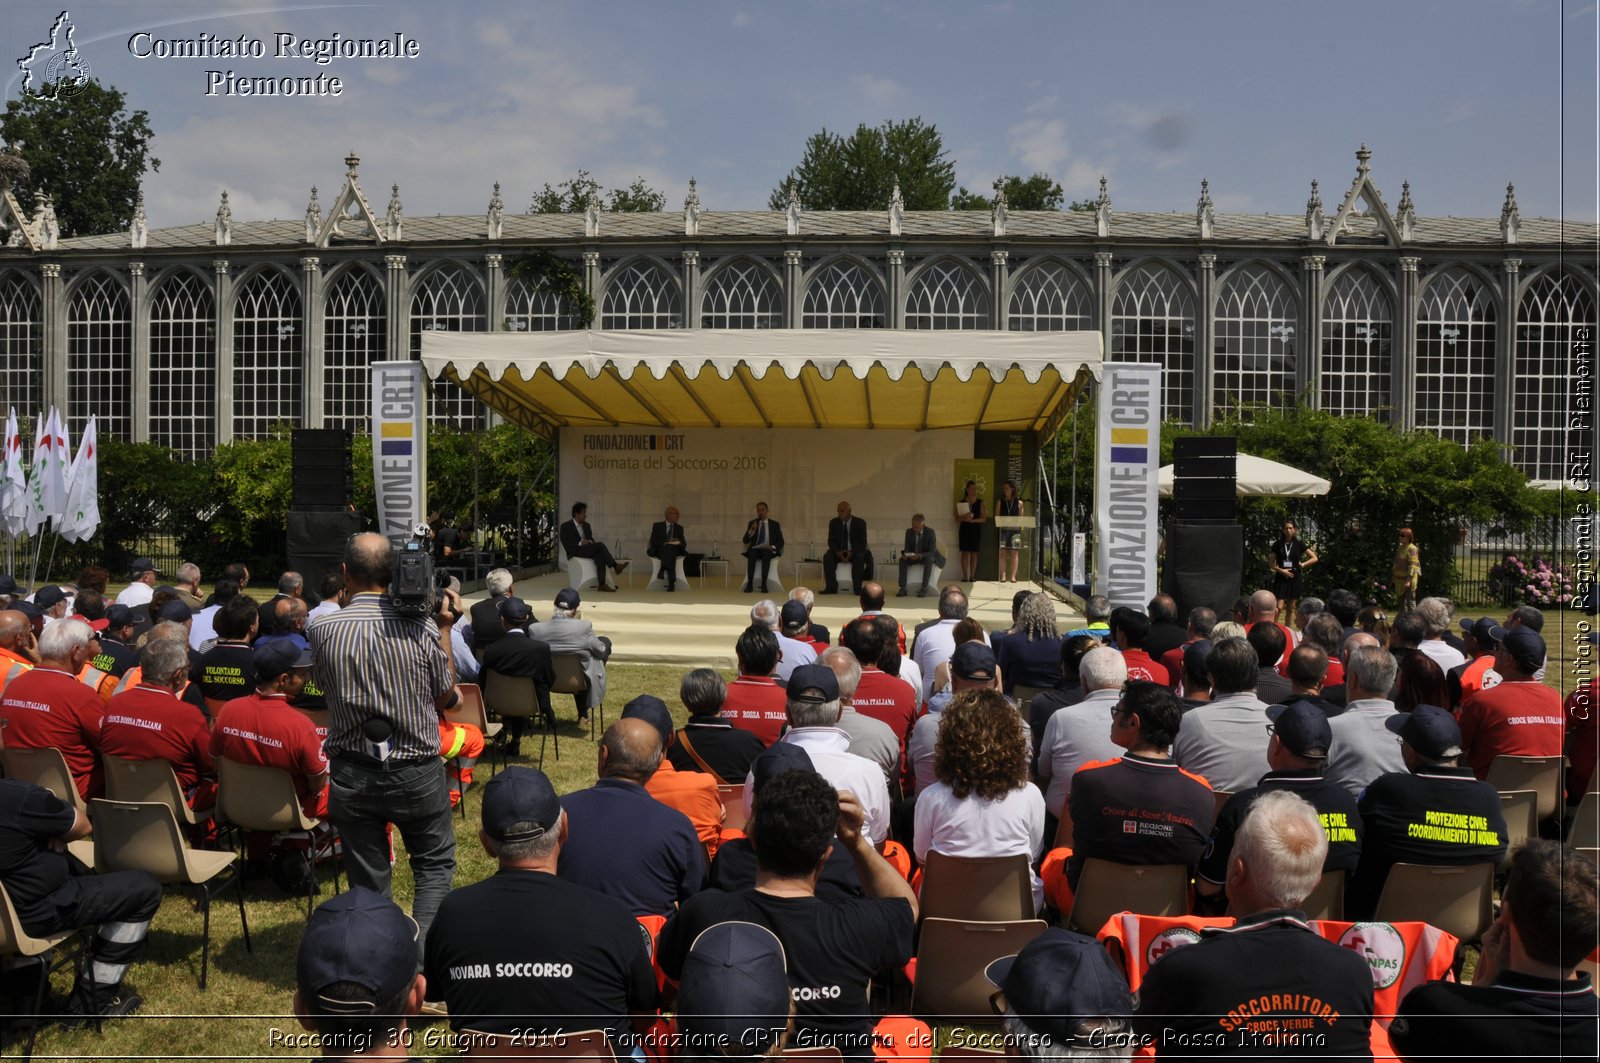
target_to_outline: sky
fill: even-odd
[[[509,212],[526,210],[535,192],[587,168],[609,188],[641,176],[679,210],[692,175],[705,209],[763,209],[813,133],[918,116],[939,127],[961,184],[986,192],[998,174],[1048,171],[1072,199],[1093,198],[1104,174],[1116,210],[1193,212],[1203,177],[1219,212],[1301,214],[1314,177],[1332,211],[1355,175],[1355,148],[1369,145],[1373,177],[1392,210],[1409,180],[1417,214],[1498,217],[1507,182],[1515,182],[1521,216],[1596,220],[1597,6],[1589,0],[1208,0],[1010,0],[988,3],[953,0],[501,0],[278,5],[240,0],[191,3],[103,2],[68,4],[74,44],[93,75],[149,114],[160,171],[145,176],[150,225],[210,223],[225,187],[235,221],[303,217],[312,184],[331,202],[351,150],[361,157],[361,184],[381,214],[396,183],[408,216],[484,213],[497,180]],[[7,101],[24,91],[16,61],[48,37],[63,4],[8,1],[0,13]],[[415,41],[415,58],[337,58],[326,64],[276,54],[279,35]],[[339,77],[339,96],[243,97],[210,87],[230,69],[238,77]],[[261,42],[265,56],[185,58],[154,54],[171,41],[192,47],[200,36]]]

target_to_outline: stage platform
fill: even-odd
[[[597,632],[614,641],[613,663],[658,663],[731,669],[735,666],[734,647],[738,635],[749,623],[749,609],[763,595],[739,593],[743,572],[731,573],[725,586],[720,572],[689,580],[692,589],[672,592],[644,589],[649,577],[636,560],[620,578],[617,593],[582,590],[581,616],[593,622]],[[1011,625],[1011,598],[1020,588],[1044,589],[1037,584],[980,581],[968,588],[970,611],[989,631],[1003,631]],[[564,571],[516,582],[516,595],[531,604],[537,618],[549,618],[556,593],[569,584]],[[837,635],[842,625],[861,614],[856,594],[843,592],[832,597],[818,593],[812,619]],[[938,615],[936,596],[895,598],[892,589],[885,610],[896,617],[909,634],[915,626]],[[1083,616],[1057,600],[1057,623],[1062,631],[1083,625]],[[468,603],[482,600],[486,595],[482,591],[465,597]],[[788,593],[769,595],[781,606]]]

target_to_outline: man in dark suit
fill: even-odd
[[[591,527],[587,521],[587,504],[580,501],[572,506],[570,520],[562,524],[559,530],[559,539],[567,557],[580,557],[594,560],[598,569],[597,590],[614,593],[616,586],[607,582],[606,573],[608,569],[617,574],[625,570],[628,562],[618,563],[605,545],[594,538]]]
[[[946,558],[938,551],[935,532],[926,526],[924,514],[918,513],[912,517],[912,526],[905,531],[904,543],[899,561],[899,586],[897,596],[906,596],[908,592],[908,571],[913,564],[919,565],[922,573],[917,583],[917,597],[924,597],[935,567],[943,567]]]
[[[861,518],[852,516],[850,503],[841,500],[837,508],[837,517],[829,521],[827,538],[828,548],[823,557],[824,594],[838,594],[836,565],[847,562],[851,567],[852,585],[858,589],[872,574],[872,558],[868,546],[866,522]]]
[[[653,523],[646,554],[655,559],[659,567],[659,576],[665,579],[668,592],[676,590],[677,561],[686,551],[686,542],[683,527],[680,522],[680,511],[670,504],[665,511],[665,520]]]
[[[748,592],[756,589],[758,567],[760,572],[759,593],[768,593],[768,580],[772,561],[783,553],[784,540],[781,525],[775,520],[768,519],[768,503],[758,502],[755,508],[756,517],[750,521],[742,540],[746,547],[744,554],[747,560],[747,579],[742,590]]]
[[[483,672],[495,671],[505,676],[531,678],[535,681],[539,709],[546,722],[554,719],[550,699],[550,688],[555,680],[551,650],[546,644],[528,636],[528,628],[533,619],[532,607],[517,597],[508,596],[499,600],[498,605],[504,636],[490,645],[483,654]],[[526,717],[509,717],[507,730],[513,751],[520,741],[527,724]]]
[[[513,578],[509,570],[497,567],[485,576],[485,587],[491,596],[472,605],[470,612],[470,627],[468,631],[470,644],[480,662],[489,646],[502,638],[505,632],[500,611],[500,603],[515,594]]]

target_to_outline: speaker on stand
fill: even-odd
[[[310,589],[316,589],[326,574],[338,571],[347,538],[359,529],[351,505],[353,494],[352,437],[349,431],[330,429],[295,429],[292,433],[292,490],[287,532],[287,560],[290,569],[301,573]]]
[[[1166,590],[1176,599],[1181,617],[1200,605],[1214,609],[1220,618],[1227,616],[1240,591],[1243,569],[1243,531],[1237,520],[1237,446],[1235,437],[1183,437],[1174,442],[1174,522],[1166,542]]]

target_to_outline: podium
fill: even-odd
[[[997,528],[1006,529],[1031,529],[1037,527],[1037,520],[1034,516],[1024,515],[1020,516],[994,516],[994,523]]]
[[[1037,518],[1029,515],[1015,516],[996,515],[993,523],[1002,533],[1014,530],[1030,530],[1037,527]],[[1022,539],[1018,569],[1019,574],[1033,572],[1032,549],[1032,535],[1025,535]]]

